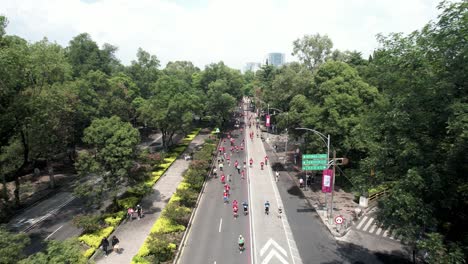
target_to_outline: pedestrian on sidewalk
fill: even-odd
[[[220,171],[222,172],[223,170],[223,165],[224,167],[223,163],[220,163],[219,166]]]
[[[104,251],[105,255],[106,258],[108,254],[108,252],[109,242],[107,238],[105,237],[104,237],[101,242],[102,250]]]
[[[304,181],[302,177],[299,179],[300,188],[302,189],[304,185]]]
[[[142,207],[138,204],[136,208],[137,213],[139,221],[143,216],[143,214]]]
[[[275,174],[276,177],[274,178],[276,178],[276,182],[280,181],[279,180],[279,171],[276,171]]]
[[[268,160],[269,160],[268,156],[265,156],[264,161],[265,159],[265,165],[268,165]]]
[[[114,235],[112,238],[111,242],[113,249],[113,251],[117,252],[115,253],[120,253],[119,248],[119,242],[120,242],[118,238]]]
[[[217,170],[215,167],[213,170],[213,175],[216,179],[217,177]]]

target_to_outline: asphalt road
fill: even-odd
[[[289,176],[282,174],[277,184],[278,188],[292,233],[301,257],[303,263],[346,263],[338,252],[339,246],[323,224],[320,218],[312,207],[308,204],[301,191]]]
[[[25,253],[29,255],[37,252],[43,249],[46,245],[45,241],[51,239],[64,240],[72,236],[76,236],[80,234],[80,230],[70,223],[74,215],[84,212],[84,208],[81,201],[75,197],[69,192],[63,191],[26,209],[20,214],[14,217],[8,224],[8,228],[15,232],[24,232],[29,235],[31,242],[29,246],[25,248]]]
[[[235,153],[231,159],[231,167],[225,161],[224,172],[227,178],[228,173],[232,175],[230,184],[231,188],[230,203],[224,205],[223,198],[223,186],[220,181],[220,178],[212,178],[208,180],[194,218],[193,223],[187,238],[186,244],[182,252],[179,263],[201,264],[212,263],[252,263],[251,259],[250,244],[250,226],[249,215],[244,216],[241,204],[245,201],[249,202],[247,180],[243,180],[233,165],[234,161],[238,160],[241,165],[245,158],[245,151],[239,151],[239,153]],[[245,239],[245,251],[239,253],[237,242],[239,235],[243,235]],[[238,218],[233,218],[232,205],[233,200],[239,201],[239,214]],[[236,139],[236,145],[240,145],[242,138],[239,130],[235,130],[231,135]],[[229,145],[229,139],[224,144],[228,153]],[[218,168],[218,175],[221,174]]]

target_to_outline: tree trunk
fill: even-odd
[[[19,177],[20,176],[16,175],[15,180],[15,188],[14,192],[15,200],[15,206],[18,207],[20,206],[20,198],[19,194],[20,190],[20,184]]]
[[[6,179],[6,175],[4,173],[2,176],[2,181],[3,189],[2,189],[4,200],[5,198],[5,202],[8,202],[9,199],[8,194]]]
[[[167,151],[168,147],[167,149],[167,132],[162,130],[161,129],[162,137],[163,149]]]
[[[47,161],[47,167],[50,180],[49,185],[51,189],[54,189],[56,186],[55,182],[54,171],[53,166],[50,161]]]

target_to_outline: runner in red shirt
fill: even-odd
[[[245,172],[243,169],[241,172],[241,178],[244,179],[245,177]]]
[[[226,175],[222,174],[220,179],[221,181],[221,183],[225,184],[225,176]]]
[[[268,160],[269,160],[268,156],[265,156],[264,160],[265,158],[265,165],[268,165]]]
[[[233,205],[233,214],[234,218],[237,218],[238,214],[238,208],[237,204],[235,205]]]
[[[228,203],[228,195],[226,191],[224,191],[223,196],[224,203]]]
[[[251,158],[249,162],[250,166],[251,168],[253,164],[253,159]]]

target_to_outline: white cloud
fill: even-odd
[[[222,60],[231,67],[240,68],[248,61],[261,61],[268,52],[286,52],[286,58],[291,60],[292,42],[306,34],[320,33],[329,35],[338,49],[358,50],[367,56],[377,45],[374,37],[378,33],[403,32],[407,33],[419,29],[438,14],[436,7],[440,0],[312,0],[236,0],[207,0],[198,5],[191,2],[188,6],[185,1],[163,0],[82,0],[0,0],[0,14],[6,15],[10,21],[7,30],[8,34],[15,34],[31,41],[37,41],[44,36],[66,47],[71,38],[82,32],[89,32],[93,39],[101,45],[106,42],[118,46],[117,56],[125,65],[135,58],[136,50],[140,47],[158,56],[163,65],[172,60],[190,60],[200,67],[210,63]]]

